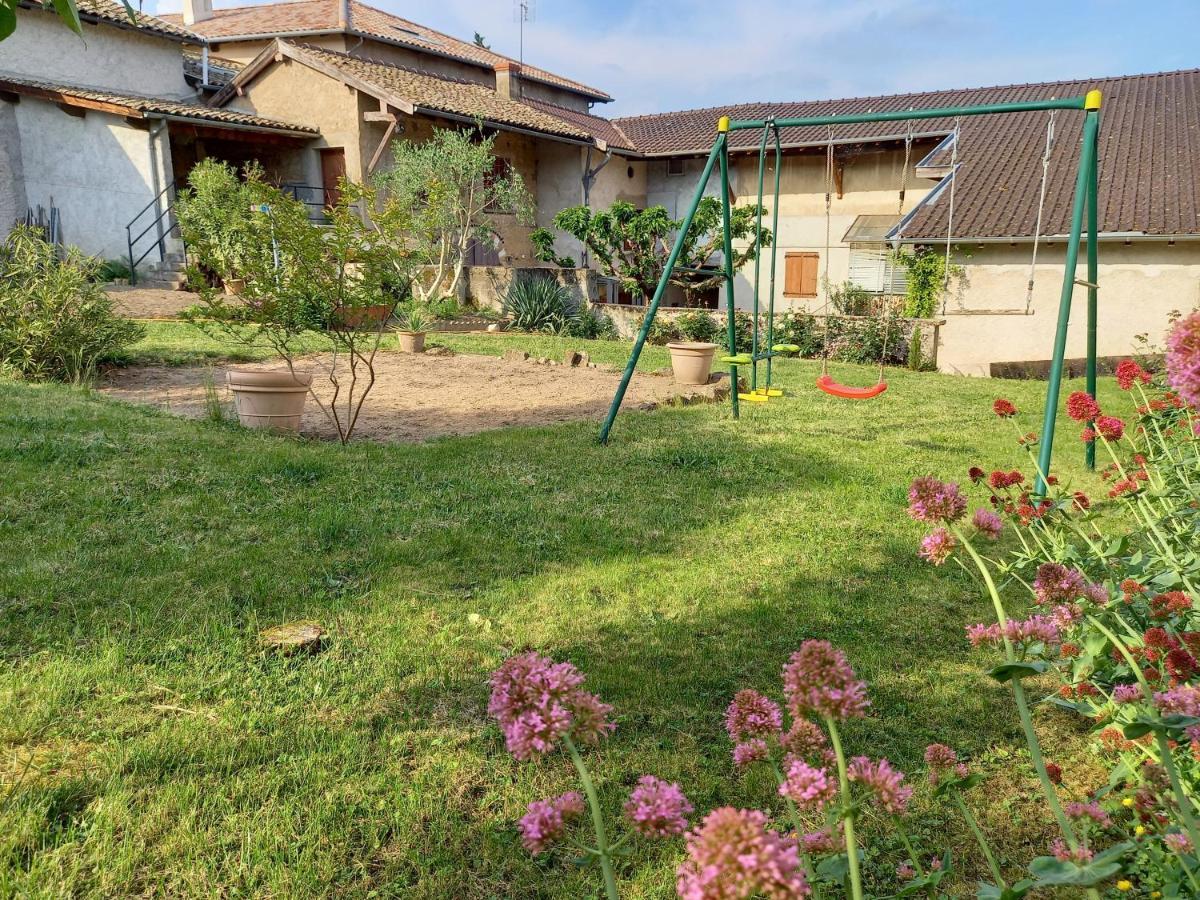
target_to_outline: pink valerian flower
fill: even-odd
[[[915,870],[907,861],[896,867],[896,875],[903,883],[911,880],[917,875]]]
[[[1081,822],[1086,820],[1103,827],[1111,826],[1111,818],[1107,812],[1095,802],[1070,802],[1064,807],[1064,811],[1070,819]]]
[[[823,756],[827,752],[828,738],[818,725],[804,718],[796,718],[791,726],[781,739],[781,746],[787,754],[802,759],[807,759],[817,756]]]
[[[1011,401],[1001,398],[994,401],[993,406],[993,411],[996,416],[1003,418],[1011,418],[1017,414],[1017,409]]]
[[[1079,621],[1082,617],[1083,613],[1081,606],[1078,604],[1058,604],[1051,610],[1051,617],[1060,629],[1065,629]]]
[[[768,759],[768,747],[764,739],[757,738],[752,739],[736,744],[733,751],[733,760],[736,768],[742,769],[754,763]]]
[[[1068,415],[1077,422],[1090,422],[1100,415],[1100,408],[1096,400],[1087,393],[1082,391],[1077,391],[1068,396],[1066,407]]]
[[[531,802],[528,806],[526,815],[521,818],[518,825],[521,832],[522,843],[530,853],[536,855],[543,852],[562,835],[569,821],[581,815],[584,810],[584,800],[578,792],[569,792],[549,800]]]
[[[1080,572],[1059,563],[1048,562],[1040,565],[1037,570],[1037,574],[1033,584],[1036,602],[1040,604],[1072,602],[1083,594],[1087,581]]]
[[[804,852],[810,856],[823,855],[838,852],[844,848],[844,841],[841,830],[842,826],[839,821],[838,828],[838,836],[836,840],[831,830],[823,830],[811,833],[807,833],[800,836],[800,844]]]
[[[1000,516],[991,510],[980,508],[973,514],[972,523],[979,533],[992,540],[997,540],[1000,536],[1003,529],[1003,522]]]
[[[1058,625],[1053,618],[1035,615],[1025,620],[1008,620],[1003,629],[997,622],[990,625],[978,624],[966,627],[967,636],[973,647],[977,648],[983,645],[1000,645],[1006,636],[1012,644],[1027,645],[1035,643],[1056,644],[1060,642],[1060,633]]]
[[[640,778],[629,799],[624,805],[624,812],[631,822],[635,831],[646,837],[669,837],[681,834],[688,828],[687,816],[693,812],[694,808],[684,795],[678,784],[666,782],[651,775],[645,775]]]
[[[1168,382],[1182,400],[1194,407],[1200,407],[1200,311],[1192,313],[1175,324],[1167,339],[1166,368]]]
[[[1094,858],[1094,852],[1083,846],[1072,849],[1060,839],[1055,839],[1051,846],[1051,853],[1059,860],[1065,862],[1073,862],[1082,866],[1087,865]]]
[[[779,705],[757,691],[747,689],[737,692],[726,711],[726,728],[731,738],[736,742],[752,737],[765,737],[778,734],[782,729],[782,713]]]
[[[1124,421],[1116,417],[1103,415],[1098,417],[1095,421],[1095,431],[1106,440],[1115,442],[1120,441],[1124,434],[1125,426]]]
[[[505,736],[507,749],[520,761],[553,751],[568,734],[578,740],[594,743],[616,726],[607,720],[611,707],[581,689],[585,677],[570,663],[558,663],[532,652],[509,658],[491,677],[492,690],[487,713],[497,719]]]
[[[1177,714],[1190,717],[1200,717],[1200,687],[1192,685],[1181,685],[1164,692],[1154,693],[1154,702],[1158,709],[1164,714]]]
[[[956,521],[964,515],[966,510],[966,498],[961,492],[957,483],[943,482],[932,476],[923,476],[915,479],[910,486],[909,495],[909,515],[915,520],[933,523],[948,523]]]
[[[766,828],[767,818],[763,812],[722,807],[711,812],[698,827],[687,833],[687,860],[677,869],[677,892],[681,900],[721,900],[761,896],[775,900],[807,897],[811,892],[801,869],[797,844]]]
[[[954,536],[944,527],[938,527],[924,537],[921,541],[918,555],[936,566],[942,565],[949,559],[957,545]]]
[[[799,759],[793,759],[787,768],[784,781],[778,789],[779,795],[789,799],[801,809],[822,810],[836,798],[838,788],[836,781],[826,769],[813,767]]]
[[[1085,599],[1098,606],[1105,606],[1111,601],[1108,589],[1104,584],[1093,582],[1089,582],[1083,587],[1082,595]]]
[[[883,759],[873,762],[867,757],[860,756],[852,759],[847,769],[848,780],[862,784],[871,790],[874,799],[882,809],[893,815],[903,815],[906,811],[914,789],[903,784],[904,774],[892,768],[888,760]]]
[[[1132,359],[1126,359],[1118,363],[1115,372],[1117,383],[1121,390],[1126,391],[1131,390],[1135,383],[1139,381],[1144,384],[1148,384],[1151,380],[1151,375]]]
[[[1192,843],[1190,839],[1187,835],[1180,832],[1171,832],[1163,836],[1163,842],[1169,849],[1178,854],[1190,853],[1192,849]]]
[[[865,682],[857,678],[844,653],[824,640],[806,640],[790,658],[782,673],[784,692],[790,710],[796,719],[811,715],[836,721],[864,717],[869,704]]]
[[[1142,699],[1143,693],[1141,689],[1137,685],[1131,684],[1120,684],[1115,686],[1112,692],[1112,699],[1114,703],[1120,704],[1124,704],[1136,702]]]
[[[956,751],[946,745],[934,743],[927,746],[924,756],[925,762],[929,769],[928,776],[931,785],[936,787],[948,772],[952,771],[957,778],[966,778],[969,773],[967,766],[959,761]]]

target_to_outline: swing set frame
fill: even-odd
[[[775,170],[772,208],[773,226],[765,350],[758,342],[759,276],[761,249],[755,256],[754,312],[755,316],[752,353],[729,365],[730,393],[733,419],[739,419],[738,365],[751,365],[751,391],[757,389],[758,362],[765,361],[768,390],[771,383],[771,363],[774,356],[774,324],[775,270],[782,149],[780,130],[786,128],[927,120],[1057,110],[1075,110],[1085,112],[1073,198],[1071,220],[1039,448],[1038,491],[1045,492],[1044,477],[1050,468],[1072,302],[1076,283],[1087,288],[1087,336],[1086,391],[1095,397],[1098,290],[1098,146],[1102,94],[1093,90],[1072,98],[822,116],[736,120],[723,116],[716,124],[716,136],[637,337],[599,435],[599,443],[607,444],[617,415],[670,279],[678,272],[677,263],[696,212],[715,169],[719,170],[722,212],[723,246],[722,274],[725,284],[728,347],[736,355],[735,288],[731,231],[729,136],[737,131],[762,130],[759,152],[758,187],[761,201],[768,133],[773,134]],[[1076,279],[1080,249],[1086,238],[1087,280]],[[1094,468],[1094,444],[1086,444],[1087,465]],[[759,202],[758,223],[761,229],[762,206]]]

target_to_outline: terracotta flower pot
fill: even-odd
[[[672,368],[676,383],[695,385],[707,384],[710,378],[713,361],[718,345],[714,343],[685,341],[667,343],[671,356]]]
[[[225,293],[232,296],[239,296],[244,292],[246,284],[244,279],[237,278],[223,279],[223,288]]]
[[[294,376],[287,371],[233,370],[227,372],[227,381],[234,397],[234,401],[240,423],[249,428],[295,433],[299,431],[305,402],[313,377],[311,373],[297,371]]]
[[[410,331],[398,331],[400,351],[408,353],[424,353],[425,345],[426,332],[422,331],[418,332]]]

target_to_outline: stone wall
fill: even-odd
[[[567,288],[577,302],[590,301],[595,295],[595,272],[585,269],[561,269],[546,267],[467,266],[464,280],[466,287],[466,300],[481,309],[501,309],[505,294],[515,278],[525,277],[549,277]]]

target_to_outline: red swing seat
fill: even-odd
[[[816,382],[817,387],[824,392],[833,396],[845,399],[858,400],[873,399],[886,391],[888,386],[886,382],[881,379],[877,384],[867,387],[860,387],[846,386],[836,382],[828,373],[819,377]]]

